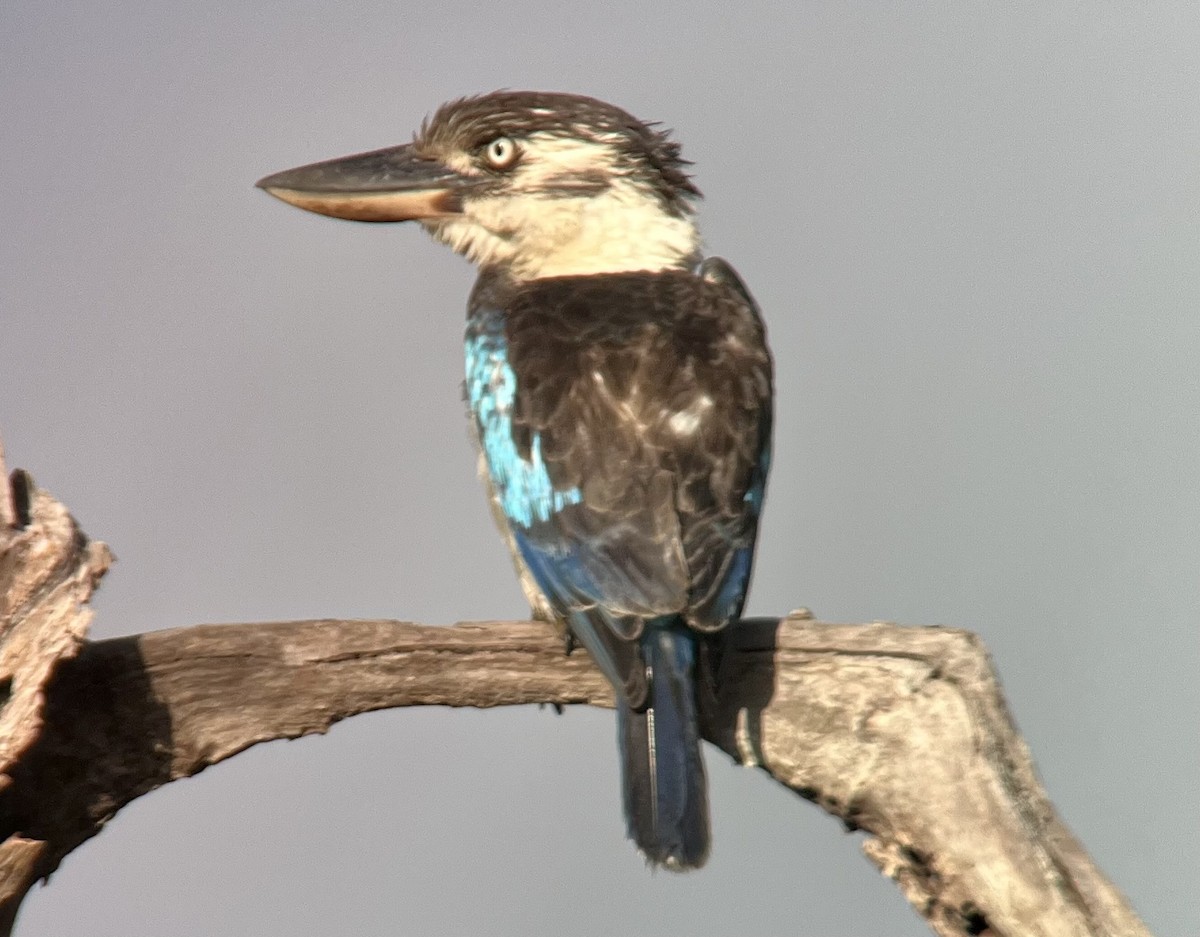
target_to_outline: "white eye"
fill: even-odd
[[[508,137],[498,137],[487,144],[484,150],[484,158],[490,167],[501,170],[509,168],[514,165],[520,154],[520,150],[514,140]]]

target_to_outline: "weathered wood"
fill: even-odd
[[[940,935],[1146,935],[1142,923],[1058,819],[1009,715],[985,649],[974,635],[951,629],[823,624],[796,613],[783,621],[746,621],[733,631],[720,656],[716,686],[701,703],[705,737],[741,762],[759,765],[781,782],[868,835],[863,849]],[[433,705],[484,707],[533,703],[613,705],[609,687],[582,652],[566,657],[552,627],[535,622],[492,622],[433,627],[401,622],[320,620],[253,624],[204,625],[82,645],[77,656],[59,653],[34,730],[23,721],[5,750],[15,753],[0,800],[0,910],[10,924],[24,892],[132,799],[268,740],[324,732],[333,723],[357,713],[398,706]],[[59,555],[20,538],[33,530],[53,543],[70,517],[44,493],[36,494],[25,525],[10,503],[10,526],[0,538],[0,566],[13,580],[53,583],[6,607],[12,629],[26,629],[37,615],[67,630],[55,647],[78,647],[79,620],[60,614],[45,618],[41,603],[60,609],[64,591],[80,610],[108,555],[75,531]]]
[[[42,733],[46,686],[57,664],[74,656],[81,646],[93,613],[86,603],[112,560],[105,544],[89,542],[65,508],[45,492],[37,489],[31,477],[21,469],[8,474],[0,442],[0,818],[16,767]],[[19,903],[34,881],[48,851],[46,843],[16,834],[8,823],[0,847],[0,933],[10,930]]]
[[[93,614],[86,604],[111,561],[105,544],[89,542],[65,508],[43,491],[37,490],[29,474],[18,469],[9,476],[5,470],[3,449],[0,445],[0,689],[0,791],[5,783],[8,768],[36,737],[40,727],[44,685],[56,662],[76,654]]]

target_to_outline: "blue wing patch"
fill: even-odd
[[[577,487],[561,491],[554,488],[542,456],[541,434],[533,433],[528,458],[521,457],[512,433],[512,410],[517,388],[516,376],[509,362],[501,323],[486,322],[484,328],[468,337],[466,344],[466,390],[468,402],[477,424],[491,479],[505,515],[513,523],[528,529],[535,521],[547,522],[553,513],[582,500],[582,494]]]
[[[747,595],[754,554],[754,542],[746,546],[739,547],[735,552],[727,574],[719,589],[711,616],[715,621],[725,623],[740,616]],[[749,513],[754,517],[757,528],[757,519],[761,514],[771,457],[771,447],[769,436],[764,442],[759,458],[755,478],[743,498]]]

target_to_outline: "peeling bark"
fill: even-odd
[[[45,492],[37,489],[30,474],[18,469],[8,475],[0,443],[0,823],[16,769],[42,733],[47,685],[58,664],[78,654],[93,613],[86,603],[112,560],[105,544],[89,542],[65,508]],[[6,825],[0,847],[0,932],[9,932],[22,897],[38,878],[38,871],[48,850],[46,843],[10,832]]]

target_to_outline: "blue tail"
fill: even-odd
[[[702,867],[708,856],[710,838],[706,782],[696,710],[694,673],[695,661],[695,638],[678,629],[648,624],[640,641],[650,678],[649,704],[644,711],[634,711],[622,699],[618,705],[618,733],[622,756],[624,804],[629,836],[651,864],[679,871]]]

